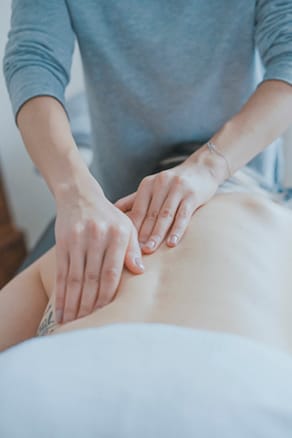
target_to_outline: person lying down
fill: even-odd
[[[137,277],[124,270],[116,295],[111,303],[87,316],[62,325],[56,324],[54,312],[55,252],[53,248],[3,288],[0,294],[0,351],[27,339],[41,335],[49,335],[118,323],[159,323],[210,331],[232,333],[268,344],[292,353],[292,322],[291,318],[292,298],[291,273],[292,257],[292,211],[272,199],[269,193],[259,188],[255,177],[242,170],[237,173],[237,177],[223,185],[216,195],[193,215],[190,225],[179,246],[171,249],[164,244],[154,254],[144,257],[145,273]]]

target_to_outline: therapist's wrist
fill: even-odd
[[[104,197],[103,191],[101,187],[92,175],[86,165],[79,159],[79,161],[73,165],[68,165],[68,166],[60,178],[57,178],[54,185],[53,192],[57,205],[67,201],[69,199],[79,199],[83,198],[86,199],[90,194],[95,193],[97,197],[101,196]]]
[[[188,159],[189,160],[204,167],[212,177],[219,186],[222,183],[230,177],[230,170],[227,164],[225,159],[221,156],[212,151],[208,147],[206,143],[199,149],[191,155]]]

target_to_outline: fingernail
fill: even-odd
[[[62,310],[56,310],[56,319],[57,323],[61,323],[63,317],[63,313]]]
[[[178,240],[178,236],[176,235],[172,235],[169,240],[169,243],[174,245],[177,244]]]
[[[136,257],[135,260],[136,267],[137,266],[142,270],[146,269],[145,268],[143,264],[141,259],[138,257]]]
[[[150,240],[146,243],[144,247],[147,247],[148,249],[152,249],[156,246],[156,242],[155,241],[151,239],[152,240]]]

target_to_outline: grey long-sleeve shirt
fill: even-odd
[[[4,59],[4,70],[14,113],[18,112],[23,103],[35,95],[52,95],[64,105],[64,90],[70,78],[70,69],[75,36],[78,41],[83,61],[94,147],[94,157],[91,170],[103,186],[107,195],[114,199],[135,189],[140,179],[152,170],[158,160],[170,150],[173,144],[189,141],[205,141],[241,108],[261,80],[278,79],[292,84],[292,0],[77,0],[13,0],[11,29]],[[276,157],[276,151],[273,147],[254,162],[271,184],[275,176],[274,170],[267,167],[267,158]],[[264,78],[256,67],[256,48],[259,52],[265,68]]]

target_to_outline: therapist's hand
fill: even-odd
[[[89,314],[95,309],[110,303],[116,292],[124,265],[134,274],[143,274],[143,268],[140,248],[138,242],[136,229],[129,218],[106,199],[100,187],[94,179],[88,179],[82,183],[82,191],[70,188],[64,190],[64,194],[57,200],[57,217],[55,230],[56,236],[57,271],[56,280],[56,318],[61,324]]]
[[[194,155],[190,157],[183,163],[171,169],[152,175],[145,177],[140,184],[136,192],[121,199],[114,204],[122,211],[127,213],[132,220],[138,232],[139,242],[144,253],[151,253],[155,251],[164,240],[169,247],[174,247],[179,243],[185,232],[195,211],[209,200],[216,192],[219,184],[217,179],[210,166]]]

